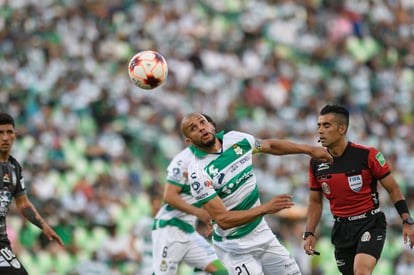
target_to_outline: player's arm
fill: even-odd
[[[313,190],[309,190],[309,197],[307,214],[306,229],[305,231],[311,232],[315,232],[321,218],[323,209],[323,194],[321,191]]]
[[[26,194],[22,194],[15,197],[16,205],[22,216],[23,216],[29,221],[36,226],[42,230],[46,237],[50,240],[56,240],[63,247],[63,243],[60,237],[56,233],[45,221],[40,215],[31,202],[28,198]]]
[[[211,216],[216,223],[223,229],[227,229],[243,225],[253,221],[258,218],[263,216],[267,214],[272,214],[284,209],[292,207],[294,204],[291,199],[293,197],[290,195],[280,195],[274,197],[261,205],[252,208],[247,210],[236,210],[228,211],[225,206],[221,199],[217,196],[207,202],[203,204],[203,206]]]
[[[317,160],[324,162],[333,163],[333,158],[325,148],[320,146],[313,146],[306,144],[300,144],[285,140],[269,139],[260,140],[262,139],[256,139],[254,152],[261,152],[276,155],[301,154],[306,154]]]
[[[211,223],[211,218],[208,214],[204,209],[193,206],[184,201],[180,195],[180,193],[182,189],[181,187],[167,182],[165,185],[163,197],[164,201],[176,209],[189,214],[197,216],[200,220],[207,224]]]
[[[380,180],[380,181],[383,186],[387,191],[397,211],[402,219],[405,220],[410,217],[409,209],[405,198],[400,188],[392,174],[390,174]],[[404,243],[410,242],[409,243],[411,250],[414,246],[414,225],[407,223],[403,223],[403,235]]]
[[[312,255],[317,252],[314,251],[316,239],[315,234],[316,229],[320,221],[323,209],[323,192],[316,190],[309,190],[309,196],[306,226],[304,236],[304,243],[303,248],[307,254]]]
[[[388,193],[394,205],[395,204],[399,201],[404,200],[405,200],[405,198],[394,177],[390,174],[380,180],[381,183]],[[408,208],[407,206],[407,211],[402,211],[404,212],[400,213],[402,219],[408,218],[409,216]]]

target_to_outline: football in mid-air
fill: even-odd
[[[159,53],[155,51],[151,50],[146,50],[137,53],[132,57],[129,63],[128,70],[129,77],[136,86],[143,89],[150,90],[155,88],[159,86],[164,83],[167,77],[168,73],[168,66],[166,61],[164,57]]]

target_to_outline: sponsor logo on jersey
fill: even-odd
[[[201,185],[200,182],[196,181],[192,182],[191,185],[192,189],[198,193],[199,191],[200,193],[200,189]]]
[[[362,176],[360,175],[354,175],[356,176],[352,176],[348,177],[348,180],[349,186],[353,192],[359,192],[361,190],[362,186]]]
[[[173,171],[172,171],[174,175],[175,176],[176,176],[180,174],[180,169],[176,167],[177,168],[173,168]]]
[[[331,193],[330,190],[329,185],[325,182],[323,182],[321,186],[324,193],[329,195]]]
[[[325,163],[322,163],[318,165],[317,170],[317,171],[321,171],[324,170],[329,169],[329,164]]]
[[[215,178],[217,178],[217,182],[220,186],[222,184],[225,174],[224,173],[220,173],[218,177]]]
[[[380,152],[378,152],[375,157],[376,158],[378,162],[381,166],[382,168],[386,163],[386,161],[382,153]]]
[[[181,171],[180,169],[176,167],[177,168],[173,168],[172,172],[172,176],[171,176],[173,180],[178,181],[180,180],[183,175],[181,175]]]
[[[203,193],[203,194],[195,196],[195,199],[198,200],[202,200],[207,197],[208,197],[208,193]]]
[[[213,165],[210,165],[208,168],[208,174],[212,176],[213,177],[217,175],[219,171],[220,170]]]
[[[205,180],[207,181],[204,181],[204,186],[208,188],[211,187],[211,182],[209,180]]]
[[[367,218],[366,213],[360,215],[349,217],[348,216],[348,220],[351,221],[362,219],[366,218],[366,216]]]
[[[347,263],[344,262],[346,261],[344,260],[339,259],[341,260],[336,260],[336,263],[338,267],[343,266]]]
[[[10,263],[14,268],[19,269],[21,268],[21,264],[20,263],[17,259],[13,259],[13,261],[12,259]]]
[[[367,231],[361,236],[361,242],[368,242],[370,241],[371,237],[370,233]]]

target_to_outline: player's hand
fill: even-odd
[[[212,224],[212,219],[210,215],[205,209],[201,208],[200,208],[198,213],[197,216],[199,220],[200,220],[207,225]]]
[[[311,152],[310,156],[314,159],[318,160],[325,163],[333,163],[333,158],[326,148],[318,146],[313,146]]]
[[[414,246],[414,225],[405,224],[404,226],[403,224],[403,232],[402,230],[404,242],[406,244],[408,243],[411,250]]]
[[[314,249],[316,241],[316,238],[313,236],[311,235],[307,237],[305,241],[304,239],[303,249],[304,248],[306,254],[311,255],[315,255],[315,250]],[[320,253],[316,254],[316,255],[320,255],[318,254]]]
[[[62,240],[57,234],[50,226],[44,224],[43,233],[47,238],[47,239],[51,241],[56,240],[60,246],[64,247],[64,244]]]
[[[282,194],[284,195],[279,195],[272,198],[268,201],[263,204],[264,209],[266,214],[272,214],[280,211],[281,210],[294,206],[294,202],[292,200],[292,196],[288,194]]]

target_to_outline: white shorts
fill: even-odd
[[[272,275],[276,274],[281,275],[297,275],[301,274],[299,267],[295,260],[289,252],[279,241],[267,225],[262,222],[255,230],[242,238],[232,240],[214,241],[216,253],[228,270],[230,275],[246,274],[263,275]]]
[[[186,233],[173,226],[167,226],[152,231],[153,253],[153,270],[156,275],[177,275],[179,263],[182,261],[188,265],[199,269],[204,270],[208,264],[218,259],[213,247],[206,239],[197,232],[191,233]]]

